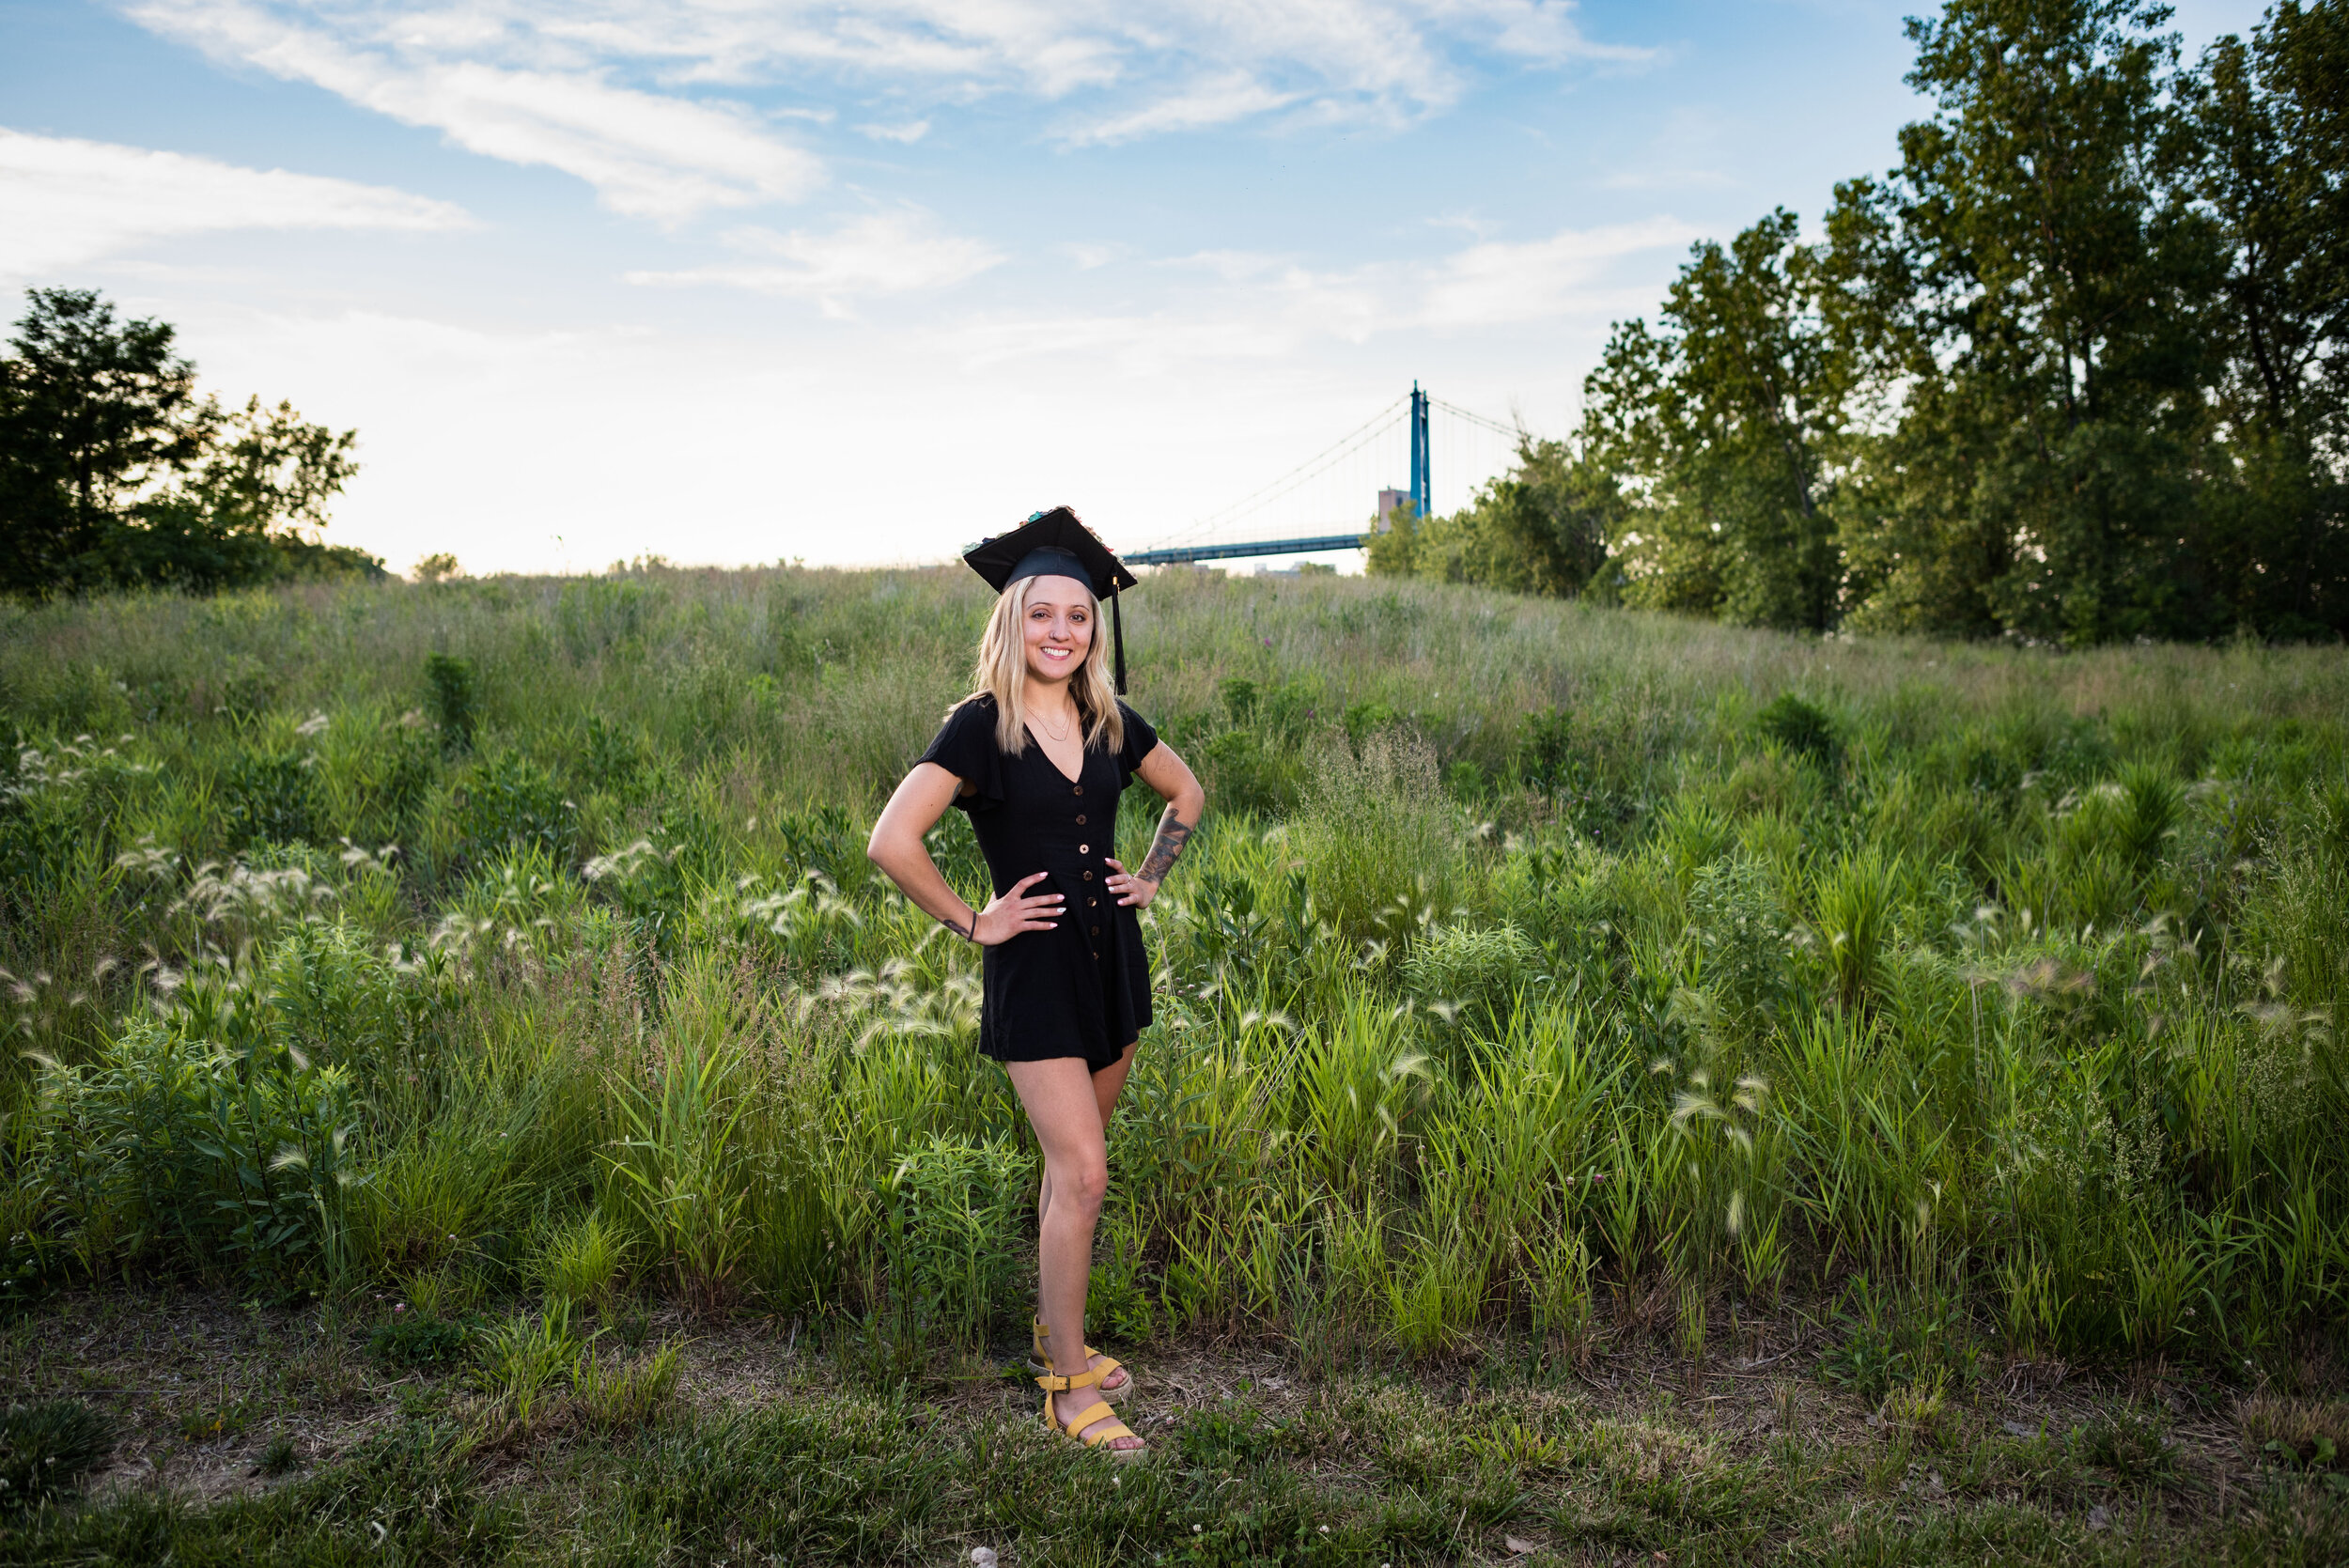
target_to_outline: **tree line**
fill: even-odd
[[[1936,110],[1900,132],[1898,167],[1841,184],[1817,232],[1781,208],[1725,243],[1699,242],[1650,321],[1619,322],[1585,387],[1582,423],[1563,441],[1521,440],[1516,468],[1457,514],[1403,520],[1370,541],[1371,569],[1551,594],[1583,594],[1754,625],[2014,637],[2068,644],[2137,638],[2336,638],[2349,627],[2349,0],[2278,3],[2247,39],[2228,35],[2186,64],[2166,7],[2137,0],[1952,0],[1937,18],[1910,20],[1914,85]]]
[[[176,351],[174,328],[156,319],[122,318],[95,290],[33,289],[0,365],[0,593],[37,597],[145,585],[198,592],[302,577],[384,574],[381,562],[361,551],[319,542],[331,502],[356,473],[356,434],[308,423],[287,402],[267,408],[257,396],[238,409],[198,391],[194,365]]]

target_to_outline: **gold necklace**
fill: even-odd
[[[1045,733],[1057,742],[1065,743],[1074,727],[1074,714],[1059,731],[1054,731],[1050,724],[1045,722],[1040,713],[1036,715],[1037,722],[1044,729]]]

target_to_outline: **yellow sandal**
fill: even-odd
[[[1115,1418],[1109,1405],[1097,1399],[1066,1421],[1055,1419],[1052,1394],[1097,1385],[1100,1374],[1097,1371],[1069,1376],[1039,1375],[1034,1381],[1048,1393],[1041,1414],[1047,1428],[1055,1428],[1091,1449],[1099,1449],[1113,1460],[1126,1461],[1139,1457],[1147,1452],[1146,1446],[1124,1449],[1101,1447],[1119,1438],[1140,1436]],[[1097,1432],[1086,1430],[1097,1422],[1104,1422]]]
[[[1114,1371],[1127,1370],[1127,1382],[1114,1388],[1104,1386],[1097,1388],[1101,1397],[1112,1405],[1120,1404],[1131,1390],[1133,1384],[1132,1373],[1116,1359],[1103,1355],[1100,1367],[1089,1369],[1097,1379],[1105,1379]],[[1033,1374],[1049,1374],[1052,1370],[1049,1347],[1049,1327],[1040,1318],[1034,1322],[1033,1351],[1027,1364]],[[1084,1349],[1087,1358],[1103,1354],[1088,1344]]]

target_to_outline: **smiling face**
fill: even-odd
[[[1092,645],[1096,613],[1094,598],[1084,584],[1065,576],[1042,576],[1030,581],[1022,620],[1025,657],[1029,678],[1057,685],[1064,683],[1081,667]]]

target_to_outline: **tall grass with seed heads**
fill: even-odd
[[[1747,1302],[1796,1296],[1840,1334],[1837,1365],[1913,1426],[1983,1356],[2190,1361],[2281,1397],[2349,1311],[2349,662],[2338,649],[2117,647],[2075,654],[1984,645],[1793,637],[1436,585],[1162,572],[1135,596],[1134,701],[1206,781],[1212,815],[1145,921],[1158,1004],[1115,1124],[1094,1298],[1104,1333],[1130,1342],[1212,1332],[1287,1343],[1302,1364],[1477,1356],[1514,1336],[1566,1351],[1617,1322],[1695,1363],[1719,1354]],[[0,606],[0,1306],[123,1275],[200,1278],[267,1295],[388,1287],[450,1303],[543,1294],[488,1339],[483,1387],[521,1422],[567,1378],[596,1423],[638,1424],[667,1396],[675,1359],[587,1357],[574,1322],[614,1320],[631,1293],[801,1317],[884,1376],[928,1354],[997,1348],[1021,1335],[1037,1158],[1007,1081],[976,1052],[977,959],[875,876],[862,853],[868,822],[961,688],[986,598],[957,571],[684,571],[651,567],[584,580],[499,579]],[[987,877],[967,821],[950,812],[929,840],[941,870],[974,900]],[[1131,801],[1118,852],[1140,856],[1156,813]]]

